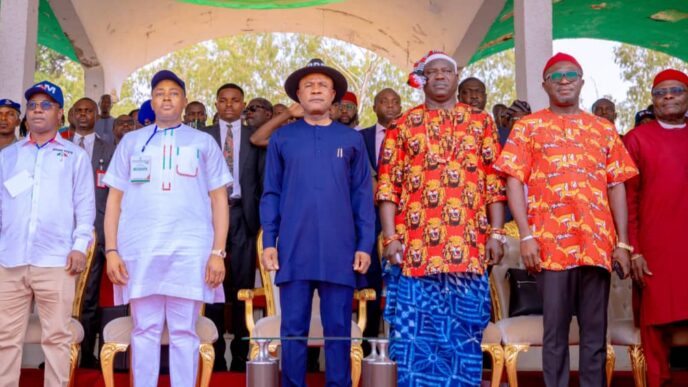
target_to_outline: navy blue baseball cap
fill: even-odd
[[[20,108],[20,104],[9,99],[0,99],[0,107],[8,107],[14,109],[19,113],[21,113]]]
[[[155,89],[155,88],[161,81],[166,80],[170,80],[176,83],[181,87],[185,94],[186,91],[185,88],[185,82],[180,78],[173,72],[169,70],[161,70],[154,75],[151,82],[151,89]]]
[[[34,95],[40,93],[45,94],[48,96],[62,108],[63,108],[64,104],[64,100],[62,91],[60,87],[46,80],[38,83],[34,85],[25,92],[25,97],[27,101]]]

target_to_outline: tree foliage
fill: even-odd
[[[617,104],[617,110],[621,128],[632,128],[634,124],[634,116],[637,111],[644,109],[652,103],[650,94],[653,80],[656,74],[664,69],[674,68],[688,73],[688,63],[684,62],[679,59],[660,52],[636,46],[626,44],[622,44],[614,49],[615,61],[620,66],[622,79],[632,84],[627,92],[625,101]]]
[[[475,77],[481,80],[486,84],[487,98],[486,110],[491,112],[492,106],[498,103],[502,103],[508,106],[516,99],[515,70],[515,55],[513,49],[509,49],[485,58],[470,65],[464,68],[461,74],[462,79],[469,77]]]
[[[150,94],[149,81],[155,72],[165,68],[174,71],[187,82],[187,93],[189,100],[199,100],[207,106],[209,118],[213,115],[216,89],[223,84],[230,82],[240,85],[246,93],[246,101],[256,97],[263,97],[275,103],[291,103],[284,92],[283,84],[289,74],[307,63],[311,58],[320,58],[327,64],[340,70],[346,77],[349,83],[349,90],[357,94],[359,101],[360,124],[364,126],[371,125],[377,120],[372,111],[372,100],[376,92],[386,87],[391,87],[398,91],[406,108],[418,103],[422,97],[405,84],[406,72],[383,58],[369,51],[338,40],[299,34],[278,34],[262,33],[238,35],[204,42],[176,51],[136,71],[123,84],[120,100],[112,111],[116,113],[126,113],[148,99]]]
[[[38,45],[36,53],[36,69],[34,75],[34,81],[39,82],[44,80],[48,80],[60,86],[63,91],[65,103],[65,107],[69,107],[84,95],[84,72],[82,66],[72,61],[68,58],[44,46]]]

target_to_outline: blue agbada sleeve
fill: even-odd
[[[375,235],[375,215],[373,201],[373,193],[372,180],[367,153],[363,137],[359,135],[359,142],[355,156],[352,161],[351,170],[352,174],[351,185],[351,200],[354,217],[356,232],[356,238],[357,250],[371,254],[376,236]]]
[[[281,223],[280,205],[282,190],[282,180],[284,165],[279,149],[279,132],[274,132],[270,140],[267,150],[264,183],[264,188],[260,203],[260,219],[263,230],[263,248],[276,247],[276,241],[278,236],[280,221]]]

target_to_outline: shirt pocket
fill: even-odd
[[[180,176],[190,177],[194,177],[198,176],[199,168],[199,151],[197,148],[188,146],[184,146],[180,147],[177,147],[176,168],[176,174]]]

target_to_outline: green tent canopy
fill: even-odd
[[[688,0],[665,0],[659,1],[637,0],[611,0],[607,1],[573,0],[553,0],[553,39],[576,38],[589,38],[616,41],[631,44],[662,52],[688,62],[688,45],[684,42],[688,33]],[[477,51],[471,59],[471,63],[487,57],[498,52],[514,47],[513,0],[508,0],[504,8],[494,23]]]

